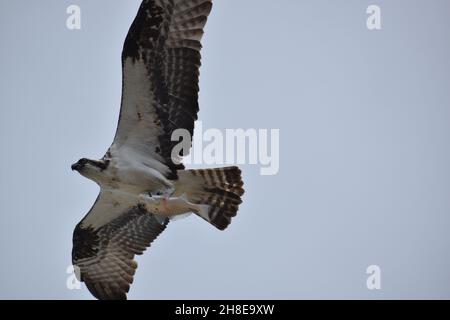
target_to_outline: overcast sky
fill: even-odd
[[[262,298],[450,298],[450,167],[450,89],[449,0],[399,0],[395,1],[335,0],[217,0],[206,29],[201,74],[200,118],[204,128],[280,129],[280,174],[261,177],[259,165],[242,165],[247,190],[242,207],[229,229],[222,233],[195,216],[172,223],[144,256],[138,258],[139,267],[129,297],[133,299]],[[71,263],[72,231],[93,204],[99,187],[70,170],[70,165],[81,157],[100,158],[112,142],[118,117],[121,91],[120,53],[124,38],[141,2],[137,0],[72,0],[0,0],[0,147],[0,298],[55,299],[92,299],[86,288],[68,291],[66,269]],[[66,9],[72,3],[82,7],[82,30],[69,31],[66,27]],[[366,8],[377,3],[382,9],[382,30],[368,31]],[[377,264],[381,269],[381,290],[366,289],[366,267]]]

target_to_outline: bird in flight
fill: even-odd
[[[72,260],[80,280],[85,283],[90,292],[98,299],[126,299],[137,265],[133,256],[142,254],[165,229],[171,219],[193,213],[202,218],[220,230],[226,229],[237,212],[244,192],[240,169],[236,167],[187,171],[180,161],[190,150],[173,151],[179,141],[172,141],[172,133],[181,128],[192,136],[199,109],[198,101],[201,40],[212,5],[212,0],[144,0],[127,35],[122,52],[122,97],[119,121],[114,141],[102,159],[98,160],[82,159],[72,165],[72,169],[101,186],[99,196],[89,212],[76,227],[73,236]]]

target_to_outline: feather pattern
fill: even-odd
[[[123,204],[115,206],[115,212],[103,212],[104,208],[115,201],[113,195],[102,193],[86,218],[79,223],[74,231],[72,256],[73,264],[79,268],[81,279],[86,285],[91,293],[98,299],[125,299],[137,267],[137,263],[133,259],[135,255],[141,255],[167,226],[169,220],[161,218],[145,210],[144,206],[137,204],[133,205]],[[114,218],[100,226],[90,223],[92,216],[108,214]]]
[[[168,179],[177,179],[177,170],[185,169],[179,160],[188,154],[178,154],[173,160],[172,153],[173,148],[179,141],[171,141],[172,133],[178,129],[185,129],[193,136],[194,125],[199,109],[198,103],[199,83],[199,69],[201,65],[201,40],[204,32],[203,30],[212,7],[212,0],[144,0],[126,38],[122,54],[123,82],[122,104],[117,132],[111,149],[116,150],[123,148],[157,160],[165,166],[162,171]]]

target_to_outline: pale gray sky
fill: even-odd
[[[184,298],[450,298],[450,196],[450,89],[449,1],[443,0],[374,1],[356,0],[217,0],[206,29],[201,74],[201,119],[205,128],[279,128],[281,133],[280,174],[269,177],[260,176],[258,166],[243,166],[247,195],[237,218],[226,232],[218,232],[196,216],[172,223],[144,256],[138,258],[139,266],[129,297],[133,299]],[[82,157],[100,158],[112,141],[119,111],[121,83],[120,53],[124,39],[141,0],[73,0],[0,0],[0,144],[3,150],[0,159],[0,298],[55,299],[91,299],[88,289],[69,291],[66,286],[73,228],[94,203],[98,186],[70,171],[70,164]],[[383,30],[370,32],[366,27],[366,8],[371,4],[381,5]],[[82,31],[66,30],[66,7],[76,3],[82,8]],[[366,268],[374,263],[382,269],[382,290],[370,292],[366,287]]]

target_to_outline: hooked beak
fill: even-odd
[[[81,170],[82,166],[80,164],[76,163],[71,166],[72,171],[77,171]]]

